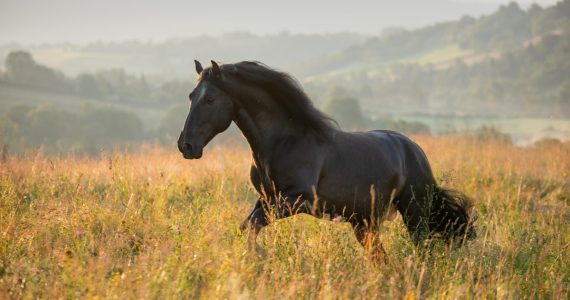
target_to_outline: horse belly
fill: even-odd
[[[331,169],[321,178],[317,192],[317,197],[321,200],[326,212],[332,214],[341,214],[347,217],[356,216],[368,218],[374,213],[377,218],[381,215],[391,217],[395,217],[395,212],[391,205],[391,201],[400,191],[403,185],[403,177],[396,167],[392,163],[370,160],[365,160],[360,162],[354,162]]]

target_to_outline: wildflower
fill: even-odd
[[[85,232],[80,230],[77,230],[75,233],[75,237],[79,239],[83,238],[84,236],[85,238]]]
[[[338,223],[342,222],[343,221],[343,217],[340,215],[336,215],[332,220],[333,222]]]

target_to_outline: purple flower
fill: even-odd
[[[332,220],[333,222],[338,223],[342,222],[343,221],[343,217],[340,215],[336,215]]]
[[[75,233],[75,237],[80,239],[84,237],[85,237],[85,232],[80,230],[77,230]]]

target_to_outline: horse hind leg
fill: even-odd
[[[416,245],[422,244],[426,239],[437,238],[450,242],[454,239],[461,241],[465,238],[468,239],[474,239],[476,235],[473,225],[473,217],[470,212],[471,204],[470,200],[464,194],[450,190],[443,189],[433,184],[427,184],[416,187],[411,186],[394,200],[399,211],[402,215],[405,223],[412,238]]]
[[[422,189],[418,189],[411,186],[403,190],[393,201],[402,217],[405,225],[413,241],[417,245],[422,244],[429,236],[429,221],[426,215],[426,211],[420,203],[427,196],[427,192]]]

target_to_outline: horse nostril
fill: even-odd
[[[191,144],[185,142],[183,146],[183,150],[186,152],[191,150],[192,148]]]

